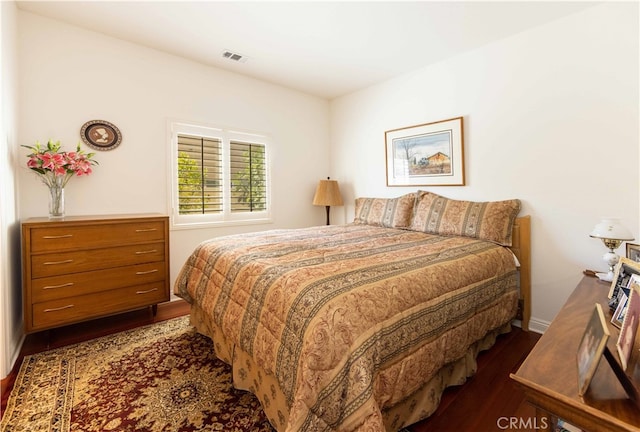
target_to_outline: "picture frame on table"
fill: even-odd
[[[638,330],[640,319],[640,276],[634,275],[630,284],[628,301],[623,315],[623,319],[619,336],[616,343],[616,347],[620,358],[622,369],[626,371],[628,366]]]
[[[621,290],[624,288],[629,288],[629,284],[631,280],[631,275],[640,275],[640,262],[636,262],[626,257],[621,257],[616,265],[614,269],[614,274],[608,295],[609,301],[609,307],[612,312],[616,310],[624,292]]]
[[[635,262],[640,262],[640,245],[638,244],[626,243],[626,258],[627,258]]]
[[[623,322],[627,307],[630,293],[630,288],[622,288],[621,290],[622,292],[620,300],[617,307],[613,313],[611,319],[611,323],[615,325],[616,327],[621,328]]]
[[[607,341],[610,335],[601,305],[596,303],[592,313],[588,321],[583,335],[579,344],[576,356],[578,371],[578,393],[581,397],[586,393],[605,349]]]
[[[387,186],[450,186],[465,185],[464,157],[463,116],[449,119],[385,131],[386,170]]]

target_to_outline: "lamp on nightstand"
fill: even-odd
[[[591,238],[600,238],[609,251],[603,255],[603,260],[609,265],[609,271],[606,273],[596,273],[599,279],[605,281],[612,281],[615,267],[619,260],[618,255],[613,251],[620,246],[623,241],[630,241],[634,240],[631,232],[624,227],[617,218],[603,218],[601,222],[597,224],[590,234]]]
[[[342,206],[343,204],[342,198],[339,189],[338,182],[327,177],[327,180],[320,180],[317,187],[313,201],[313,205],[324,206],[326,207],[326,225],[330,225],[330,206]]]

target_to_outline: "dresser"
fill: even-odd
[[[640,408],[630,400],[606,358],[601,358],[588,391],[582,398],[578,394],[578,371],[576,355],[580,341],[596,303],[601,304],[607,321],[611,319],[607,297],[610,287],[610,283],[604,283],[593,277],[585,277],[578,285],[556,317],[516,373],[510,376],[522,388],[528,401],[536,408],[538,429],[552,430],[556,418],[561,418],[586,431],[640,431]],[[617,356],[615,345],[620,330],[608,322],[610,335],[608,346],[612,353]]]
[[[170,300],[168,216],[154,215],[68,216],[60,220],[37,218],[25,220],[21,223],[22,240],[23,296],[25,331],[30,333],[150,306]]]

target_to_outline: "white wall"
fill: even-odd
[[[14,2],[0,2],[0,26],[1,32],[0,55],[0,222],[0,317],[0,377],[5,377],[11,369],[18,353],[16,348],[19,344],[22,336],[20,281],[20,236],[15,183],[16,171],[15,167],[16,151],[17,120],[15,114],[17,107],[16,89],[18,80],[17,69],[17,10]]]
[[[100,119],[109,121],[118,126],[123,136],[122,145],[111,151],[97,152],[95,158],[99,163],[91,176],[71,179],[65,190],[66,215],[139,213],[169,213],[167,120],[179,119],[268,134],[271,138],[272,198],[272,223],[267,224],[171,231],[170,239],[172,282],[188,255],[199,242],[211,237],[247,231],[320,225],[324,223],[324,208],[311,206],[317,181],[329,175],[329,136],[328,101],[267,83],[193,62],[26,12],[18,10],[18,61],[20,73],[17,97],[20,102],[18,113],[18,139],[13,141],[11,151],[17,153],[17,187],[20,198],[19,215],[21,219],[47,215],[47,190],[26,167],[27,149],[19,148],[21,144],[32,145],[35,141],[60,140],[65,150],[72,150],[80,140],[80,128],[87,120]],[[21,323],[6,323],[8,332],[20,331]],[[2,171],[2,179],[8,176],[13,186],[13,172]],[[11,250],[19,254],[19,244]],[[10,351],[18,347],[10,341]]]
[[[200,122],[268,134],[271,138],[273,224],[223,228],[173,231],[170,236],[172,279],[193,247],[205,238],[243,231],[287,227],[299,227],[323,223],[322,209],[310,205],[317,181],[329,175],[328,134],[328,101],[149,49],[25,12],[20,12],[20,143],[27,144],[52,138],[61,141],[71,150],[79,140],[80,127],[88,120],[101,119],[114,123],[122,131],[123,143],[112,151],[98,152],[95,157],[100,163],[89,178],[72,178],[65,191],[67,215],[159,212],[167,214],[169,202],[167,175],[168,155],[167,120],[172,118]],[[46,215],[46,189],[27,168],[21,167],[19,179],[21,197],[20,218]]]
[[[555,315],[582,276],[583,268],[605,269],[601,256],[606,250],[600,241],[587,235],[602,216],[619,216],[640,242],[639,219],[639,69],[638,3],[606,3],[367,89],[332,101],[331,106],[331,134],[332,177],[340,181],[347,203],[359,196],[397,196],[416,188],[389,188],[385,186],[384,131],[464,115],[466,187],[421,187],[452,198],[481,201],[520,198],[524,207],[522,213],[532,216],[533,324],[541,331]],[[352,203],[335,216],[349,221],[353,216]],[[617,251],[624,255],[624,246]]]

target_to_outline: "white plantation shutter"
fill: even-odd
[[[174,227],[208,224],[242,223],[249,221],[270,222],[268,144],[264,136],[190,124],[170,123],[172,154],[172,220]]]
[[[182,135],[178,135],[178,174],[179,214],[192,214],[221,213],[223,209],[222,164],[222,144],[219,139],[215,139]]]
[[[266,178],[265,155],[265,145],[232,141],[230,142],[231,194],[231,212],[247,212],[262,211],[266,210]]]

